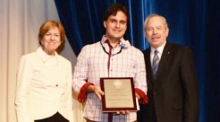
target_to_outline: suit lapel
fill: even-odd
[[[150,58],[150,50],[151,52],[150,48],[144,51],[145,60],[146,66],[147,76],[147,80],[148,86],[153,86],[148,88],[153,88],[154,86],[154,89],[157,89],[161,83],[159,83],[164,81],[160,79],[166,76],[166,71],[168,71],[170,62],[172,59],[173,52],[172,51],[172,45],[168,42],[167,42],[164,48],[161,59],[159,63],[157,78],[154,80],[152,72],[152,70]]]
[[[167,69],[168,71],[169,66],[170,65],[168,65],[171,59],[171,52],[172,54],[171,48],[171,44],[167,42],[164,48],[161,59],[159,63],[159,67],[158,68],[156,82],[155,80],[156,84],[155,84],[156,86],[154,87],[158,87],[158,85],[162,83],[159,82],[163,82],[163,80],[159,80],[162,78],[167,76],[163,75],[166,74]]]

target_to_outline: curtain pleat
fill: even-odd
[[[64,25],[67,32],[68,39],[76,55],[78,55],[83,46],[89,44],[99,41],[101,37],[104,33],[102,17],[105,10],[110,4],[118,2],[124,4],[128,9],[130,18],[128,24],[128,28],[124,39],[130,40],[131,44],[143,51],[150,46],[146,41],[144,35],[143,24],[146,16],[152,13],[157,13],[165,16],[169,25],[170,33],[167,41],[187,45],[192,49],[196,63],[199,85],[199,108],[200,114],[199,118],[200,122],[215,122],[220,121],[220,116],[216,114],[220,113],[220,54],[219,56],[220,50],[220,12],[218,8],[220,7],[219,0],[143,0],[71,0],[55,0],[56,5],[60,18]]]

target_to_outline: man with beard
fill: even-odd
[[[146,19],[144,24],[145,34],[146,38],[150,45],[150,48],[144,51],[147,72],[148,90],[148,95],[149,101],[147,105],[140,104],[140,110],[138,113],[138,122],[198,122],[198,90],[196,72],[194,63],[190,49],[186,46],[182,46],[168,42],[167,39],[169,31],[168,25],[165,18],[163,16],[156,14],[150,14]]]

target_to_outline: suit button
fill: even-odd
[[[56,87],[58,87],[58,84],[56,84]]]

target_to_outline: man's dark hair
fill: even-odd
[[[109,6],[106,10],[104,14],[103,21],[106,21],[107,20],[109,16],[114,15],[115,16],[116,15],[118,11],[122,11],[127,17],[127,21],[129,17],[128,16],[128,12],[126,8],[126,7],[119,3],[115,3],[117,4],[113,4]]]

